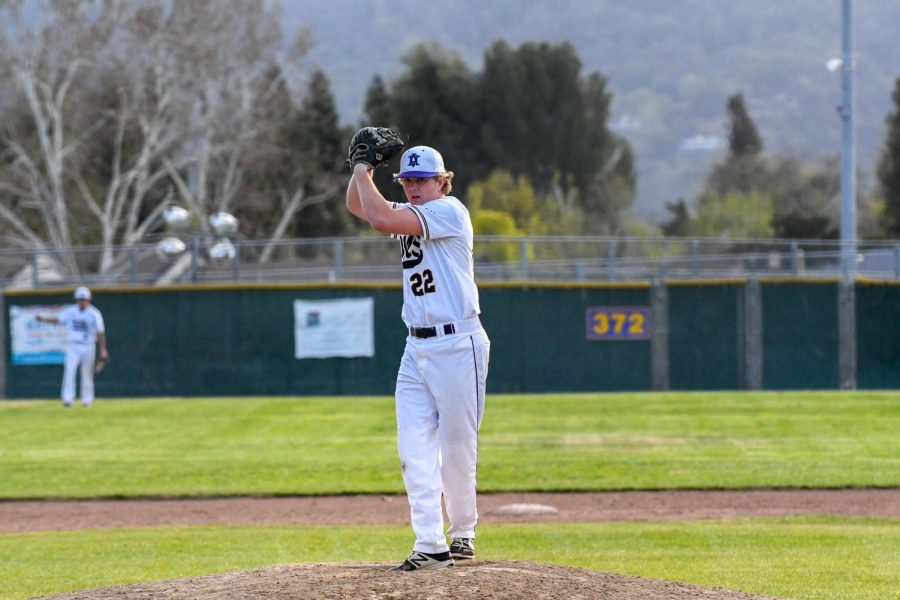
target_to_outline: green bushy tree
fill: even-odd
[[[550,194],[539,194],[525,175],[514,177],[509,171],[499,170],[493,172],[487,179],[475,182],[469,186],[465,195],[465,201],[473,215],[478,215],[482,210],[497,211],[510,215],[517,229],[527,235],[569,235],[581,233],[581,218],[578,209],[567,205],[565,201]]]
[[[692,227],[694,235],[706,237],[724,237],[732,239],[773,237],[773,231],[771,222],[773,213],[772,198],[759,192],[746,193],[732,192],[722,196],[709,195],[701,198]]]
[[[472,222],[475,235],[490,236],[520,236],[524,233],[518,228],[512,215],[502,210],[480,209],[472,214]],[[486,242],[479,244],[476,250],[476,259],[480,261],[501,262],[512,262],[519,259],[520,245],[515,242]]]

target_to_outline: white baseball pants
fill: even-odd
[[[398,451],[410,508],[411,522],[416,538],[414,550],[429,553],[445,552],[449,549],[445,535],[441,499],[443,495],[450,526],[446,536],[474,538],[478,516],[476,504],[477,437],[483,414],[490,342],[480,323],[477,330],[428,339],[408,338],[398,375],[395,400],[398,431]]]
[[[71,342],[67,345],[65,355],[64,370],[61,395],[63,403],[68,405],[72,403],[76,394],[76,373],[80,365],[81,377],[81,402],[85,405],[91,405],[94,399],[94,388],[93,373],[96,351],[96,344],[83,344]]]

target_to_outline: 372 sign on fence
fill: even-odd
[[[652,335],[652,313],[650,307],[638,306],[627,306],[609,307],[603,306],[601,307],[588,307],[586,311],[586,336],[588,340],[598,341],[649,340]]]

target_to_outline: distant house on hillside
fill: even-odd
[[[720,150],[725,147],[725,140],[722,136],[704,135],[698,134],[681,141],[679,145],[679,150],[683,152],[694,153],[698,153],[715,152]]]

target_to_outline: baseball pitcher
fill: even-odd
[[[473,229],[467,208],[451,194],[453,173],[445,169],[441,153],[428,146],[412,147],[402,154],[400,171],[393,178],[402,185],[408,203],[398,204],[386,201],[371,179],[374,168],[386,163],[404,147],[398,135],[387,128],[363,128],[350,143],[348,162],[353,173],[346,192],[347,210],[370,223],[373,229],[399,237],[404,280],[402,318],[409,332],[398,374],[395,395],[399,455],[416,539],[411,555],[396,569],[403,571],[449,567],[458,559],[475,558],[477,440],[483,414],[490,342],[479,320],[479,298],[473,271]],[[445,535],[441,501],[443,496],[450,524]]]

